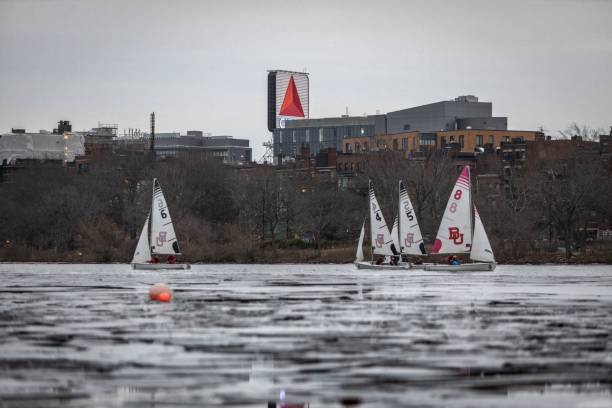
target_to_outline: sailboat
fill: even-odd
[[[469,254],[471,262],[458,265],[444,264],[431,264],[423,266],[426,271],[491,271],[495,269],[496,265],[492,249],[476,207],[472,204],[471,195],[471,186],[469,166],[465,166],[457,180],[449,198],[432,250],[436,254]]]
[[[398,237],[398,247],[402,255],[409,256],[423,256],[427,255],[423,239],[415,212],[407,191],[402,180],[399,180],[399,210],[398,208],[399,219],[397,231]],[[411,263],[412,269],[422,269],[424,264],[416,263]]]
[[[384,269],[401,270],[410,269],[409,263],[395,265],[389,264],[376,264],[373,259],[374,255],[400,257],[398,237],[397,232],[395,240],[389,230],[375,195],[372,182],[370,180],[369,189],[370,225],[371,237],[372,259],[370,262],[364,260],[362,247],[365,234],[365,221],[362,226],[359,243],[357,250],[355,264],[358,269]]]
[[[159,256],[173,259],[180,254],[180,250],[166,201],[159,183],[157,179],[153,179],[153,190],[150,213],[147,215],[131,264],[134,269],[190,269],[190,264],[174,263],[154,263],[151,261]]]

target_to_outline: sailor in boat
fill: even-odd
[[[459,259],[455,256],[452,256],[452,258],[450,264],[453,265],[457,265],[455,266],[461,265],[461,263]]]
[[[159,264],[160,262],[159,258],[157,257],[159,256],[153,256],[149,262],[153,264]]]
[[[177,259],[175,255],[169,255],[167,258],[167,263],[170,264],[175,264]]]

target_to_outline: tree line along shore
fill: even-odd
[[[359,231],[368,211],[368,180],[372,180],[387,220],[392,220],[397,210],[397,181],[402,179],[407,187],[426,242],[432,244],[459,166],[449,155],[433,153],[419,160],[408,160],[393,152],[372,154],[363,170],[349,175],[305,169],[278,168],[270,165],[226,166],[217,160],[196,155],[159,160],[146,153],[128,152],[88,163],[87,168],[77,171],[55,163],[31,163],[15,170],[0,185],[0,236],[3,244],[0,250],[0,262],[130,262],[142,224],[150,208],[151,180],[156,176],[163,187],[181,246],[181,261],[211,263],[344,263],[353,261]],[[562,158],[527,162],[509,177],[504,177],[502,168],[491,156],[473,163],[473,198],[486,227],[497,260],[501,263],[593,262],[612,263],[612,241],[601,239],[593,231],[609,228],[612,217],[612,185],[609,164],[600,160],[588,160],[577,154]]]

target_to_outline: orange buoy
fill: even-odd
[[[157,283],[152,286],[149,290],[149,296],[150,300],[164,302],[169,302],[172,297],[170,288],[166,284],[162,283]]]

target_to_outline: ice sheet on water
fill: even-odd
[[[61,401],[78,406],[85,400],[96,406],[149,406],[152,400],[161,404],[264,406],[284,389],[289,400],[310,402],[312,406],[342,406],[343,402],[358,402],[361,406],[446,405],[452,399],[454,406],[527,406],[558,407],[610,401],[612,370],[612,272],[609,266],[499,266],[494,273],[449,274],[418,271],[360,271],[349,265],[195,265],[188,271],[133,271],[126,265],[0,264],[3,283],[0,307],[0,401],[16,404],[26,401]],[[174,290],[174,301],[168,304],[150,303],[147,294],[150,284],[165,282]]]

